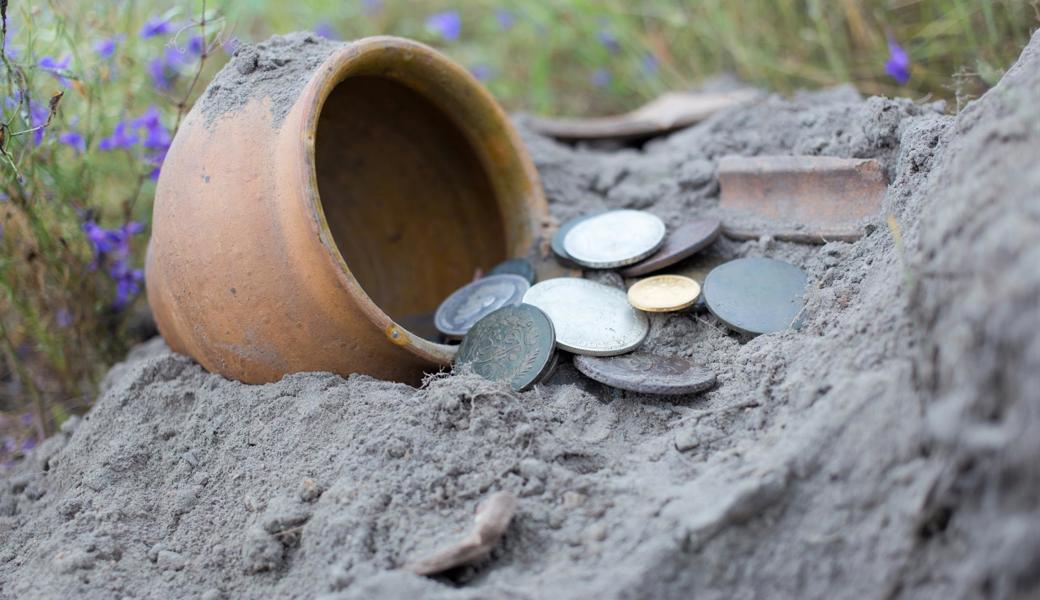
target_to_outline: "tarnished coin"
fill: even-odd
[[[548,366],[540,377],[537,383],[545,383],[552,377],[558,367],[560,352],[555,352]]]
[[[790,263],[774,259],[760,258],[745,258],[731,261],[717,267],[710,272],[704,281],[703,294],[709,311],[731,328],[743,333],[755,335],[784,330],[792,326],[803,308],[807,281],[805,273]]]
[[[488,275],[509,274],[517,275],[527,280],[529,284],[533,284],[535,280],[535,270],[533,265],[529,260],[522,258],[516,258],[503,261],[488,271]]]
[[[637,263],[620,270],[620,274],[625,277],[632,277],[641,276],[665,268],[683,260],[713,243],[721,233],[721,222],[717,219],[697,219],[688,222],[669,232],[661,248],[651,256]]]
[[[558,347],[577,354],[604,356],[621,354],[635,349],[645,338],[649,330],[649,323],[645,314],[633,308],[628,302],[624,291],[580,278],[558,278],[541,282],[531,287],[524,297],[524,302],[542,309],[549,317],[555,328]]]
[[[470,365],[476,373],[489,380],[509,382],[514,390],[523,391],[544,379],[555,363],[555,338],[553,324],[541,310],[528,304],[502,307],[480,319],[470,330],[462,341],[455,359],[457,365]]]
[[[628,291],[627,297],[632,306],[641,310],[651,312],[668,312],[681,310],[694,304],[700,294],[700,285],[692,279],[678,275],[658,275],[641,280],[634,284]]]
[[[551,241],[551,247],[554,253],[561,259],[567,263],[573,264],[573,260],[566,251],[564,245],[564,240],[567,234],[578,224],[603,213],[601,212],[595,212],[590,214],[580,216],[569,220],[563,223],[554,235]]]
[[[692,394],[711,388],[716,383],[716,374],[708,369],[699,367],[680,357],[668,357],[642,352],[635,352],[621,356],[605,358],[601,357],[575,356],[574,365],[582,373],[594,380],[612,387],[641,393],[667,395]]]
[[[665,226],[661,219],[645,211],[631,210],[614,210],[592,217],[575,225],[565,236],[563,242],[565,251],[574,262],[589,268],[614,268],[638,262],[658,251],[664,241],[666,232]]]
[[[519,304],[530,285],[524,278],[517,275],[504,274],[488,276],[473,282],[457,290],[440,305],[435,314],[434,318],[437,329],[446,336],[457,339],[465,335],[477,321],[501,307]]]

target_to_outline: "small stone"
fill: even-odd
[[[162,550],[157,553],[156,565],[162,570],[181,571],[186,565],[186,561],[180,553],[168,550]]]
[[[563,493],[563,507],[567,509],[573,509],[582,506],[587,499],[586,495],[577,492],[569,491]]]
[[[311,478],[305,478],[301,483],[298,493],[300,500],[304,502],[312,502],[318,499],[325,490]]]
[[[607,526],[601,523],[597,523],[588,528],[586,535],[589,540],[596,541],[602,541],[607,538]]]
[[[689,430],[682,430],[676,434],[674,442],[677,450],[681,452],[685,452],[696,448],[701,443],[695,431]]]

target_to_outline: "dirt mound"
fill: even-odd
[[[908,100],[860,99],[847,90],[762,100],[636,150],[609,152],[570,148],[526,135],[557,219],[605,207],[644,207],[672,224],[717,210],[716,160],[724,154],[803,153],[881,159],[892,180],[881,217],[860,242],[818,245],[720,240],[703,261],[767,255],[795,262],[809,274],[811,285],[804,329],[742,340],[706,314],[653,315],[647,349],[686,356],[719,372],[719,386],[699,396],[660,399],[603,388],[564,365],[550,382],[522,395],[467,374],[436,376],[421,390],[356,375],[297,374],[271,385],[245,386],[205,372],[155,340],[111,371],[96,407],[0,479],[0,597],[134,597],[752,598],[1027,597],[1039,592],[1040,400],[1040,203],[1040,35],[998,86],[954,118]],[[397,570],[467,529],[476,503],[493,490],[511,490],[520,497],[517,517],[489,561],[437,581]]]

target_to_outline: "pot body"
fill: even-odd
[[[377,37],[332,46],[281,111],[270,94],[247,94],[240,104],[215,109],[203,98],[183,122],[165,160],[158,184],[146,268],[147,294],[160,331],[173,350],[192,356],[206,369],[248,383],[270,382],[297,371],[327,371],[345,375],[353,373],[412,383],[450,363],[456,349],[426,339],[409,329],[452,291],[502,259],[530,254],[548,211],[533,164],[502,109],[467,71],[427,46],[399,38]],[[285,77],[300,75],[286,68]]]

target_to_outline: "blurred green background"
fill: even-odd
[[[69,415],[89,407],[104,371],[135,342],[150,334],[141,271],[156,177],[181,118],[238,44],[259,41],[274,33],[305,30],[341,40],[382,33],[412,37],[436,46],[471,70],[508,109],[553,115],[599,115],[630,109],[666,90],[688,88],[713,75],[727,72],[755,85],[782,92],[851,82],[865,93],[948,100],[951,111],[996,82],[1040,23],[1038,0],[603,0],[503,1],[483,0],[191,0],[7,1],[1,71],[4,75],[0,158],[0,464],[16,459]]]

